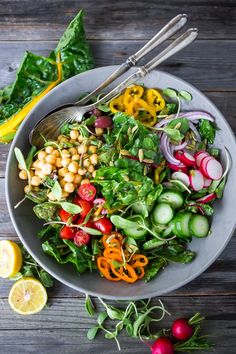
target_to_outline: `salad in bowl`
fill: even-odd
[[[44,252],[60,264],[72,263],[78,274],[86,272],[97,272],[108,281],[134,283],[141,279],[147,282],[157,276],[170,263],[175,262],[185,264],[192,262],[197,255],[191,248],[191,240],[208,237],[211,233],[211,223],[214,218],[214,204],[222,198],[230,163],[230,155],[226,148],[222,151],[216,147],[212,147],[217,131],[213,116],[204,111],[181,111],[181,100],[191,100],[191,95],[186,91],[179,91],[169,88],[162,90],[155,88],[147,88],[142,85],[132,85],[107,105],[102,105],[85,116],[81,123],[64,124],[56,141],[46,140],[43,148],[38,150],[33,146],[25,159],[19,147],[14,149],[19,169],[19,178],[26,181],[24,188],[25,197],[33,202],[32,207],[36,217],[42,220],[42,228],[38,233]],[[222,166],[221,155],[225,153],[226,163]]]

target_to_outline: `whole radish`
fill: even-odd
[[[159,337],[154,343],[151,348],[151,353],[154,354],[174,354],[174,347],[170,339],[166,337]]]
[[[177,319],[173,322],[171,330],[172,331],[172,335],[178,340],[188,340],[193,335],[194,331],[194,330],[193,326],[189,323],[188,319],[184,318],[180,318],[178,319]]]

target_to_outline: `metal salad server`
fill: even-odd
[[[83,119],[84,114],[94,109],[99,104],[108,102],[123,91],[127,87],[146,75],[164,61],[188,45],[195,40],[198,34],[198,30],[195,28],[191,28],[186,31],[161,52],[146,64],[140,68],[103,97],[94,103],[84,106],[78,106],[78,103],[68,105],[60,107],[55,111],[45,117],[34,127],[30,133],[29,138],[31,144],[39,148],[43,146],[45,139],[55,140],[60,133],[61,127],[67,122],[71,123],[76,121],[79,122]],[[175,33],[180,27],[179,21],[176,27],[176,21],[174,27],[169,28],[169,24],[167,24],[168,31],[163,33],[163,28],[161,31],[161,38],[158,38],[158,45]],[[120,70],[122,73],[128,70],[123,71],[125,64],[123,64],[105,81],[106,85],[113,81],[114,79],[121,75]],[[104,83],[94,90],[92,94],[100,92],[101,86],[104,87]],[[89,95],[79,102],[79,104],[88,98]],[[153,49],[154,45],[151,39],[151,44]],[[141,54],[143,55],[147,54],[147,49],[145,49],[145,54]],[[183,15],[178,16],[182,16],[178,19],[181,20]],[[183,22],[181,21],[181,27],[183,26]],[[112,80],[110,79],[112,75]]]

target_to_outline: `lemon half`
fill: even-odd
[[[22,253],[19,247],[15,242],[7,240],[4,240],[0,241],[0,277],[5,278],[7,278],[15,275],[20,269],[22,265]]]
[[[12,287],[9,294],[8,300],[10,305],[13,310],[20,314],[25,315],[29,315],[37,313],[41,311],[45,306],[47,302],[47,294],[46,290],[39,280],[30,277],[26,277],[17,281]]]

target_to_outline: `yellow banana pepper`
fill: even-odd
[[[165,106],[165,101],[162,97],[160,93],[155,89],[148,89],[146,92],[147,96],[147,100],[148,104],[154,108],[156,112],[159,111],[161,111]]]
[[[144,92],[144,88],[142,86],[134,85],[130,87],[129,87],[125,90],[124,95],[123,101],[125,106],[129,106],[127,105],[134,99],[140,99],[142,96]]]
[[[36,96],[17,113],[15,114],[4,123],[0,125],[0,142],[4,143],[8,142],[6,138],[4,139],[5,136],[9,135],[14,133],[19,125],[34,106],[53,88],[62,81],[62,64],[60,60],[60,55],[58,52],[57,60],[56,65],[57,63],[58,76],[56,81],[50,83],[48,87],[37,96]]]
[[[112,113],[123,112],[125,111],[125,108],[123,102],[123,95],[121,95],[111,101],[109,104],[109,107]]]

